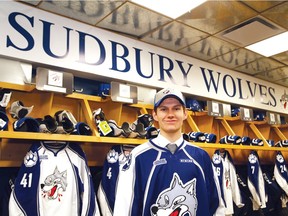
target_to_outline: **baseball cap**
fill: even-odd
[[[182,93],[179,91],[175,89],[170,88],[166,88],[161,90],[155,94],[154,103],[154,107],[156,108],[167,98],[174,98],[178,99],[181,104],[185,106],[186,106],[185,99]]]

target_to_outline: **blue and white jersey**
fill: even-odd
[[[214,165],[219,181],[221,190],[221,194],[225,204],[225,215],[232,215],[234,212],[233,202],[235,203],[238,208],[243,207],[244,203],[242,202],[242,198],[238,183],[237,178],[236,170],[232,159],[228,151],[226,149],[222,152],[219,151],[221,150],[216,150],[213,156],[212,157],[212,161]]]
[[[132,150],[129,161],[124,165],[120,173],[118,186],[116,192],[116,198],[114,212],[114,216],[146,216],[167,215],[190,216],[209,216],[216,215],[224,215],[224,207],[219,211],[219,204],[222,204],[219,190],[219,185],[217,178],[214,174],[213,166],[210,158],[207,152],[200,148],[182,139],[174,155],[166,148],[159,144],[159,136],[143,144],[138,146]]]
[[[89,216],[100,215],[96,200],[96,197],[89,168],[87,164],[86,156],[78,144],[68,143],[56,143],[50,142],[46,142],[34,143],[26,155],[15,180],[15,187],[11,194],[9,204],[9,216],[18,216],[22,215],[29,216],[62,216],[66,215],[73,216]]]
[[[235,205],[234,206],[234,212],[233,216],[248,216],[253,215],[252,202],[252,196],[247,184],[247,176],[246,172],[242,177],[242,174],[239,173],[239,167],[235,168],[237,169],[238,173],[236,174],[238,183],[238,185],[240,189],[242,200],[245,205],[243,207],[239,208]]]
[[[252,195],[253,199],[253,210],[257,210],[260,208],[266,208],[266,204],[265,195],[266,197],[265,188],[265,184],[259,159],[258,155],[256,151],[251,151],[248,157],[248,162],[247,166],[248,170],[248,177],[247,181],[248,187]]]
[[[126,163],[129,158],[130,151],[136,146],[132,145],[114,145],[111,149],[107,154],[106,159],[103,166],[102,175],[101,181],[97,193],[97,197],[100,209],[103,216],[109,216],[113,215],[113,211],[115,200],[116,187],[117,187],[119,172]]]
[[[286,162],[281,152],[279,150],[276,155],[276,159],[274,167],[274,176],[276,181],[286,194],[288,197],[288,176]]]
[[[281,188],[279,186],[276,181],[276,180],[271,177],[269,172],[263,172],[264,184],[265,184],[266,200],[266,208],[262,210],[264,214],[267,215],[278,208],[279,203],[282,192]]]

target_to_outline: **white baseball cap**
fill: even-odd
[[[181,104],[185,106],[186,106],[185,99],[181,91],[174,89],[170,88],[166,88],[161,90],[155,94],[154,103],[154,107],[157,108],[166,98],[170,98],[170,97],[178,99]]]

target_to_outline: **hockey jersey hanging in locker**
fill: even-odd
[[[9,216],[17,216],[24,215],[31,216],[62,216],[66,215],[73,216],[85,215],[89,216],[100,215],[96,200],[96,197],[89,168],[87,164],[86,156],[78,144],[72,143],[48,141],[44,142],[34,143],[26,155],[16,178],[14,189],[11,194],[9,204]]]
[[[265,207],[266,209],[266,199],[265,184],[261,167],[259,159],[259,157],[256,151],[252,150],[249,155],[248,157],[248,161],[247,168],[248,172],[247,177],[248,175],[247,181],[248,187],[252,195],[253,199],[253,210],[257,210],[260,208],[264,209]]]
[[[103,167],[102,176],[100,184],[98,188],[97,196],[99,204],[100,209],[103,216],[113,216],[113,210],[114,206],[119,173],[122,168],[126,169],[124,166],[129,158],[130,151],[136,146],[134,145],[114,145],[107,154],[107,156]]]
[[[217,149],[212,157],[212,161],[214,165],[216,173],[218,177],[220,185],[221,193],[222,198],[225,204],[225,215],[232,215],[234,212],[233,206],[233,202],[235,203],[238,208],[245,206],[243,205],[241,194],[237,180],[236,170],[231,157],[228,151],[226,150],[222,151],[218,150]]]
[[[288,200],[288,176],[286,162],[281,152],[279,150],[276,155],[276,159],[274,167],[274,176],[276,181],[281,188],[285,193],[281,198],[282,206],[282,207],[286,207]]]

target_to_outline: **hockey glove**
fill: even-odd
[[[190,140],[196,142],[205,142],[205,138],[206,140],[204,133],[202,132],[190,132],[189,134],[188,132],[189,138]]]
[[[73,115],[70,111],[64,110],[59,110],[61,111],[57,111],[54,115],[57,122],[60,126],[62,126],[66,133],[73,133],[77,124],[77,122]]]
[[[205,137],[205,141],[208,143],[216,143],[217,137],[215,134],[211,133],[204,133]]]
[[[12,117],[12,118],[16,119],[20,119],[25,117],[30,114],[33,109],[34,106],[29,107],[25,107],[23,103],[20,101],[14,101],[11,105],[10,109],[10,113]]]
[[[39,123],[39,132],[46,133],[55,133],[57,129],[58,124],[56,120],[51,116],[50,115],[46,115],[45,117],[44,115],[44,119],[37,119]]]
[[[13,123],[13,127],[14,131],[33,132],[39,132],[39,124],[37,120],[33,118],[29,117],[25,117],[18,120]]]

